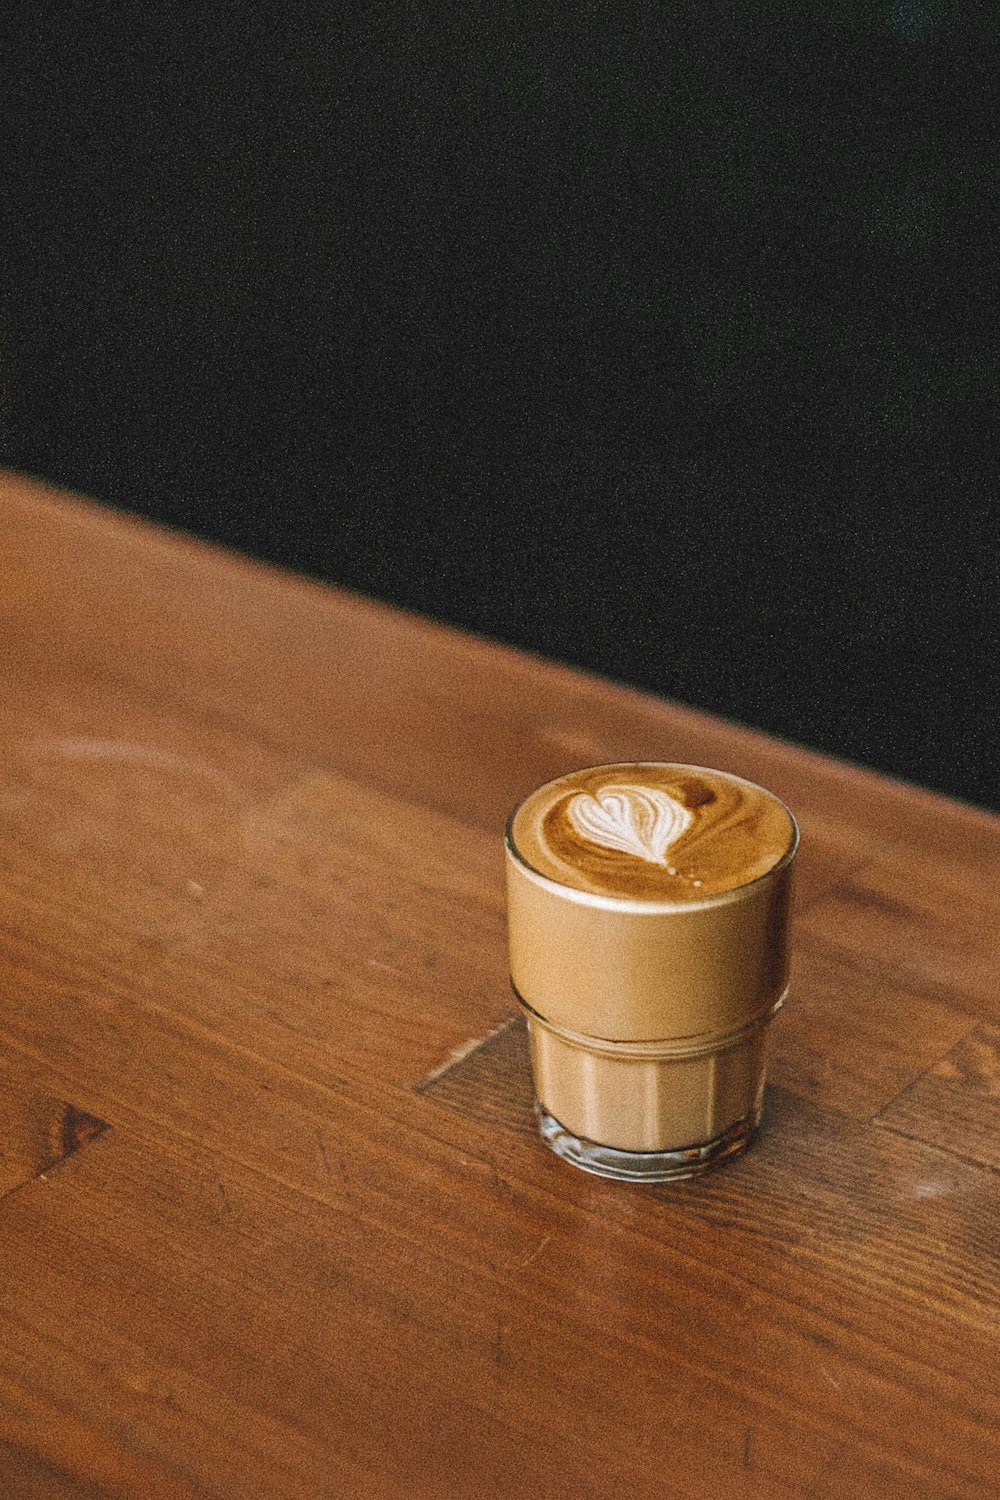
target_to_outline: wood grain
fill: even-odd
[[[973,1018],[1000,1019],[1000,992],[995,984],[997,947],[987,939],[996,911],[996,894],[979,867],[962,854],[958,836],[946,859],[911,850],[880,850],[859,869],[817,898],[801,918],[804,930],[817,933],[865,966],[866,972],[889,986],[898,983],[962,1009]]]
[[[38,1092],[28,1079],[9,1066],[0,1051],[0,1198],[33,1180],[47,1180],[48,1174],[107,1129],[107,1123],[63,1100]]]
[[[981,1026],[965,1037],[936,1065],[907,1087],[880,1115],[880,1122],[903,1134],[941,1146],[966,1159],[979,1162],[1000,1171],[1000,1029]]]
[[[996,1337],[1000,1297],[996,1091],[998,821],[976,811],[694,713],[242,560],[11,477],[0,488],[0,1495],[91,1500],[497,1497],[883,1497],[990,1498],[1000,1469]],[[524,1035],[507,987],[499,832],[506,810],[535,783],[578,764],[635,756],[711,763],[763,782],[792,804],[803,827],[793,994],[775,1025],[765,1132],[746,1155],[698,1182],[639,1189],[586,1177],[548,1155],[534,1137]]]
[[[872,1118],[916,1078],[935,1065],[974,1025],[958,998],[936,986],[924,990],[889,965],[865,962],[842,943],[819,934],[803,919],[796,933],[793,999],[781,1011],[770,1029],[771,1077],[784,1086],[860,1118]]]

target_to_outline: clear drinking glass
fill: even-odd
[[[706,768],[650,761],[586,768],[545,784],[513,810],[506,835],[512,985],[528,1022],[539,1126],[545,1144],[566,1160],[596,1174],[631,1180],[659,1181],[692,1176],[744,1147],[760,1122],[765,1078],[767,1026],[787,993],[788,912],[798,832],[793,816],[776,796],[739,777]]]

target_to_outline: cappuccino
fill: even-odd
[[[510,844],[517,855],[538,874],[578,890],[607,897],[680,904],[695,903],[753,882],[769,872],[786,856],[794,841],[794,822],[781,801],[754,784],[724,772],[685,765],[641,762],[605,766],[574,772],[540,787],[519,806],[510,825]]]
[[[511,978],[529,1026],[540,1132],[553,1152],[599,1175],[650,1181],[690,1175],[744,1147],[761,1119],[768,1024],[786,994],[788,910],[797,833],[794,819],[778,797],[726,772],[678,764],[637,762],[575,770],[531,793],[510,817],[506,840]]]

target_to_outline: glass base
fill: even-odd
[[[618,1149],[571,1135],[541,1104],[536,1104],[535,1111],[542,1139],[553,1152],[567,1162],[593,1174],[619,1180],[651,1183],[682,1180],[698,1175],[743,1149],[750,1141],[759,1124],[760,1110],[740,1121],[712,1140],[700,1145],[654,1152],[641,1152]]]

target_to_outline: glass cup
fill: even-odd
[[[625,1180],[662,1181],[693,1176],[745,1147],[761,1120],[768,1024],[787,993],[788,920],[792,866],[799,836],[793,816],[778,798],[740,777],[700,767],[648,762],[587,768],[544,785],[517,806],[507,825],[506,841],[511,978],[528,1023],[540,1134],[556,1155],[592,1173]]]

